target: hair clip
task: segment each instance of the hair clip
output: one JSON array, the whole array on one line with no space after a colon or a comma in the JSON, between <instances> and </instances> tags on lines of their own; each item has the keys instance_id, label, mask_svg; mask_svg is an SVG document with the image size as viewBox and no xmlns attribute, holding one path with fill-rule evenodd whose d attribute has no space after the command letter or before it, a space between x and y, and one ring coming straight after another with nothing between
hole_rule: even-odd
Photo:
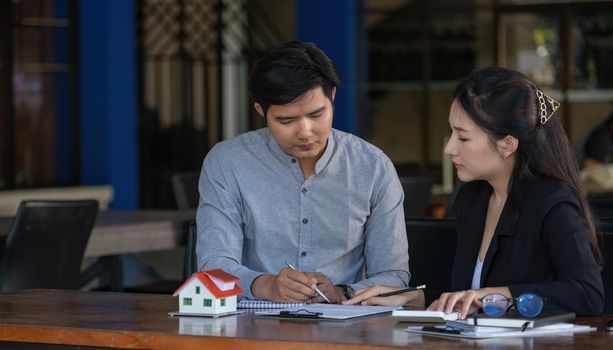
<instances>
[{"instance_id":1,"label":"hair clip","mask_svg":"<svg viewBox=\"0 0 613 350\"><path fill-rule=\"evenodd\" d=\"M546 124L548 120L552 117L555 111L560 107L560 103L544 93L540 90L536 89L536 94L538 98L540 107L539 109L540 115L540 121L542 125ZM547 106L546 101L549 102L552 111L548 114L547 111Z\"/></svg>"}]
</instances>

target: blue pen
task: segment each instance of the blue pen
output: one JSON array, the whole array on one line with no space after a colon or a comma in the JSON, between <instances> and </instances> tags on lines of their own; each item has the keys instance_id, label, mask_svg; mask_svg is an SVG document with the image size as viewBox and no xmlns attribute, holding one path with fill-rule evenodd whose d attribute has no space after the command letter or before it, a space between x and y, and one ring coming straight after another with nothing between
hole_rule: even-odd
<instances>
[{"instance_id":1,"label":"blue pen","mask_svg":"<svg viewBox=\"0 0 613 350\"><path fill-rule=\"evenodd\" d=\"M316 287L315 286L315 290L326 302L331 303L331 301ZM285 264L290 268L296 271L297 271L301 272L297 269L290 263L286 261Z\"/></svg>"}]
</instances>

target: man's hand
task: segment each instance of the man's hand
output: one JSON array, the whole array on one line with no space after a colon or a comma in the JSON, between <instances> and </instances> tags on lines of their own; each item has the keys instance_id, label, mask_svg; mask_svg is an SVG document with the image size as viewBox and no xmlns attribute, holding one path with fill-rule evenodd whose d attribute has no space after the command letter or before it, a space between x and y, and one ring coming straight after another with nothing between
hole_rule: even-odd
<instances>
[{"instance_id":1,"label":"man's hand","mask_svg":"<svg viewBox=\"0 0 613 350\"><path fill-rule=\"evenodd\" d=\"M331 303L338 304L342 302L345 299L343 293L342 288L335 285L325 274L318 272L309 272L305 274L309 277L313 278L317 281L316 283L319 290L329 299ZM309 299L309 303L328 303L322 297L317 294Z\"/></svg>"},{"instance_id":2,"label":"man's hand","mask_svg":"<svg viewBox=\"0 0 613 350\"><path fill-rule=\"evenodd\" d=\"M252 294L259 299L270 300L276 302L304 302L318 295L315 291L318 281L315 277L309 276L309 274L294 270L289 268L285 268L277 275L262 275L255 279L252 284L251 289Z\"/></svg>"}]
</instances>

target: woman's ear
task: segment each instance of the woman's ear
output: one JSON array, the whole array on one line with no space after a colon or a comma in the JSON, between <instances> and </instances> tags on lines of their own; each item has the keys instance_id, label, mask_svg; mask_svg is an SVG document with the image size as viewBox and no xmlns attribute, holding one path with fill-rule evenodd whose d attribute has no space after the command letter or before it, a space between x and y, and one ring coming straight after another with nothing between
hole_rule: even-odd
<instances>
[{"instance_id":1,"label":"woman's ear","mask_svg":"<svg viewBox=\"0 0 613 350\"><path fill-rule=\"evenodd\" d=\"M506 158L512 155L516 152L518 147L519 141L518 139L510 135L508 135L503 138L497 141L498 147L499 150L502 156Z\"/></svg>"}]
</instances>

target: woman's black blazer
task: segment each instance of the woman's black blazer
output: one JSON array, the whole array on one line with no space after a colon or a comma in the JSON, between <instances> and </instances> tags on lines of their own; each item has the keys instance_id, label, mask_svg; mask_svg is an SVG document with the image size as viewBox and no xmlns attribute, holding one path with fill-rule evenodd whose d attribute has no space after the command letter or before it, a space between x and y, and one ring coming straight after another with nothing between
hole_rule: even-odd
<instances>
[{"instance_id":1,"label":"woman's black blazer","mask_svg":"<svg viewBox=\"0 0 613 350\"><path fill-rule=\"evenodd\" d=\"M584 315L601 314L604 303L604 296L600 265L596 262L591 245L592 241L576 196L568 186L556 180L539 179L533 181L514 184L502 212L484 261L481 277L481 287L509 287L514 298L526 292L536 293L547 299L546 308L568 310ZM491 187L485 180L464 184L455 201L458 237L452 277L452 287L454 291L470 289L476 261L483 235L488 202L492 191Z\"/></svg>"}]
</instances>

